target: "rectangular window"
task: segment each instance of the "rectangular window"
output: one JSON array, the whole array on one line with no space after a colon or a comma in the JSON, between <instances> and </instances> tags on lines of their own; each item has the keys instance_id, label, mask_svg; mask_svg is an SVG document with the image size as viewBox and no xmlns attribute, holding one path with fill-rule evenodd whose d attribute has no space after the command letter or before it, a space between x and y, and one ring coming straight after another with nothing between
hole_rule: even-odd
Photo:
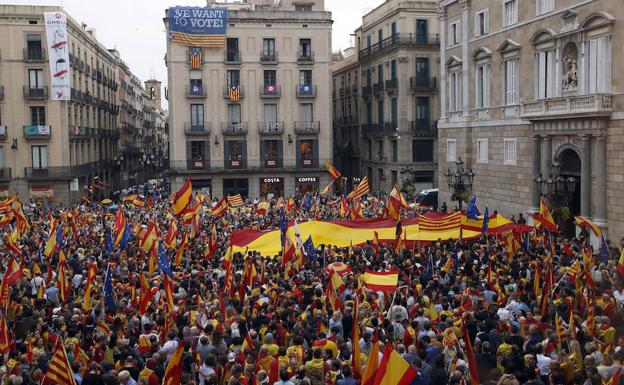
<instances>
[{"instance_id":1,"label":"rectangular window","mask_svg":"<svg viewBox=\"0 0 624 385\"><path fill-rule=\"evenodd\" d=\"M228 122L231 123L240 123L241 121L241 105L239 104L228 104L227 108L228 110Z\"/></svg>"},{"instance_id":2,"label":"rectangular window","mask_svg":"<svg viewBox=\"0 0 624 385\"><path fill-rule=\"evenodd\" d=\"M312 85L312 70L300 70L300 77L299 79L300 83L298 83L302 86L307 85Z\"/></svg>"},{"instance_id":3,"label":"rectangular window","mask_svg":"<svg viewBox=\"0 0 624 385\"><path fill-rule=\"evenodd\" d=\"M384 141L382 140L378 140L377 143L378 150L378 154L379 160L383 160L385 154L384 147Z\"/></svg>"},{"instance_id":4,"label":"rectangular window","mask_svg":"<svg viewBox=\"0 0 624 385\"><path fill-rule=\"evenodd\" d=\"M485 108L489 107L489 99L490 77L489 64L482 64L476 66L475 87L475 108Z\"/></svg>"},{"instance_id":5,"label":"rectangular window","mask_svg":"<svg viewBox=\"0 0 624 385\"><path fill-rule=\"evenodd\" d=\"M202 94L203 92L203 85L202 72L200 71L190 71L189 75L190 79L190 94Z\"/></svg>"},{"instance_id":6,"label":"rectangular window","mask_svg":"<svg viewBox=\"0 0 624 385\"><path fill-rule=\"evenodd\" d=\"M488 138L479 138L477 141L477 163L488 163Z\"/></svg>"},{"instance_id":7,"label":"rectangular window","mask_svg":"<svg viewBox=\"0 0 624 385\"><path fill-rule=\"evenodd\" d=\"M264 119L266 122L273 123L277 122L277 104L265 104L264 107Z\"/></svg>"},{"instance_id":8,"label":"rectangular window","mask_svg":"<svg viewBox=\"0 0 624 385\"><path fill-rule=\"evenodd\" d=\"M415 139L412 143L412 154L413 162L433 162L434 141L429 139L425 140L419 139Z\"/></svg>"},{"instance_id":9,"label":"rectangular window","mask_svg":"<svg viewBox=\"0 0 624 385\"><path fill-rule=\"evenodd\" d=\"M367 146L368 148L368 160L372 160L372 140L368 140Z\"/></svg>"},{"instance_id":10,"label":"rectangular window","mask_svg":"<svg viewBox=\"0 0 624 385\"><path fill-rule=\"evenodd\" d=\"M519 67L518 65L519 61L517 57L512 59L508 59L503 62L503 70L504 80L503 85L504 101L506 105L517 104L519 100L518 89L518 75Z\"/></svg>"},{"instance_id":11,"label":"rectangular window","mask_svg":"<svg viewBox=\"0 0 624 385\"><path fill-rule=\"evenodd\" d=\"M264 152L264 156L265 166L274 167L279 164L279 149L278 151L279 144L279 140L263 140Z\"/></svg>"},{"instance_id":12,"label":"rectangular window","mask_svg":"<svg viewBox=\"0 0 624 385\"><path fill-rule=\"evenodd\" d=\"M243 150L244 142L239 140L233 140L229 141L226 141L227 152L229 153L229 160L242 161L243 159Z\"/></svg>"},{"instance_id":13,"label":"rectangular window","mask_svg":"<svg viewBox=\"0 0 624 385\"><path fill-rule=\"evenodd\" d=\"M383 128L385 121L384 106L384 102L383 100L379 100L377 104L378 118L377 122L378 124L378 128L381 129Z\"/></svg>"},{"instance_id":14,"label":"rectangular window","mask_svg":"<svg viewBox=\"0 0 624 385\"><path fill-rule=\"evenodd\" d=\"M29 87L31 90L34 89L43 89L44 85L43 69L30 69L28 70L29 76Z\"/></svg>"},{"instance_id":15,"label":"rectangular window","mask_svg":"<svg viewBox=\"0 0 624 385\"><path fill-rule=\"evenodd\" d=\"M552 97L554 96L555 80L555 74L554 51L550 50L551 51L542 51L536 53L536 62L537 68L536 79L536 99L542 99Z\"/></svg>"},{"instance_id":16,"label":"rectangular window","mask_svg":"<svg viewBox=\"0 0 624 385\"><path fill-rule=\"evenodd\" d=\"M461 40L461 35L460 22L459 20L450 24L449 29L449 38L448 38L450 46L460 44Z\"/></svg>"},{"instance_id":17,"label":"rectangular window","mask_svg":"<svg viewBox=\"0 0 624 385\"><path fill-rule=\"evenodd\" d=\"M456 139L447 139L447 161L450 162L455 162L457 158L456 157Z\"/></svg>"},{"instance_id":18,"label":"rectangular window","mask_svg":"<svg viewBox=\"0 0 624 385\"><path fill-rule=\"evenodd\" d=\"M373 121L373 117L372 104L371 102L367 102L366 107L366 115L367 119L366 121L368 125L371 125Z\"/></svg>"},{"instance_id":19,"label":"rectangular window","mask_svg":"<svg viewBox=\"0 0 624 385\"><path fill-rule=\"evenodd\" d=\"M298 12L312 12L312 5L295 5L295 11Z\"/></svg>"},{"instance_id":20,"label":"rectangular window","mask_svg":"<svg viewBox=\"0 0 624 385\"><path fill-rule=\"evenodd\" d=\"M199 130L203 130L204 126L204 104L191 104L190 109L191 107L191 129Z\"/></svg>"},{"instance_id":21,"label":"rectangular window","mask_svg":"<svg viewBox=\"0 0 624 385\"><path fill-rule=\"evenodd\" d=\"M516 138L504 138L504 164L507 165L516 165L516 148L517 142Z\"/></svg>"},{"instance_id":22,"label":"rectangular window","mask_svg":"<svg viewBox=\"0 0 624 385\"><path fill-rule=\"evenodd\" d=\"M392 151L392 161L394 162L398 162L398 142L397 140L393 140L391 141Z\"/></svg>"},{"instance_id":23,"label":"rectangular window","mask_svg":"<svg viewBox=\"0 0 624 385\"><path fill-rule=\"evenodd\" d=\"M449 92L449 110L452 112L456 112L461 111L463 107L462 96L462 76L461 71L454 71L450 73Z\"/></svg>"},{"instance_id":24,"label":"rectangular window","mask_svg":"<svg viewBox=\"0 0 624 385\"><path fill-rule=\"evenodd\" d=\"M421 19L417 19L416 22L416 40L417 44L426 44L428 41L428 24L427 20Z\"/></svg>"},{"instance_id":25,"label":"rectangular window","mask_svg":"<svg viewBox=\"0 0 624 385\"><path fill-rule=\"evenodd\" d=\"M485 35L489 33L489 9L485 9L476 13L475 12L474 29L474 33L476 37Z\"/></svg>"},{"instance_id":26,"label":"rectangular window","mask_svg":"<svg viewBox=\"0 0 624 385\"><path fill-rule=\"evenodd\" d=\"M380 46L380 48L383 40L383 31L384 30L380 29L378 31L378 36L377 40Z\"/></svg>"},{"instance_id":27,"label":"rectangular window","mask_svg":"<svg viewBox=\"0 0 624 385\"><path fill-rule=\"evenodd\" d=\"M503 27L506 27L518 23L518 0L504 0L503 5Z\"/></svg>"},{"instance_id":28,"label":"rectangular window","mask_svg":"<svg viewBox=\"0 0 624 385\"><path fill-rule=\"evenodd\" d=\"M46 114L45 107L43 106L31 106L30 108L31 122L32 125L46 125Z\"/></svg>"},{"instance_id":29,"label":"rectangular window","mask_svg":"<svg viewBox=\"0 0 624 385\"><path fill-rule=\"evenodd\" d=\"M302 58L311 58L312 56L311 39L307 38L305 39L299 39L299 56Z\"/></svg>"},{"instance_id":30,"label":"rectangular window","mask_svg":"<svg viewBox=\"0 0 624 385\"><path fill-rule=\"evenodd\" d=\"M391 116L392 130L397 129L398 132L398 99L396 98L392 98L391 101Z\"/></svg>"},{"instance_id":31,"label":"rectangular window","mask_svg":"<svg viewBox=\"0 0 624 385\"><path fill-rule=\"evenodd\" d=\"M536 0L536 13L538 16L546 13L551 12L554 10L554 0Z\"/></svg>"},{"instance_id":32,"label":"rectangular window","mask_svg":"<svg viewBox=\"0 0 624 385\"><path fill-rule=\"evenodd\" d=\"M227 38L226 43L226 60L229 61L238 61L240 60L239 49L239 45L238 38Z\"/></svg>"},{"instance_id":33,"label":"rectangular window","mask_svg":"<svg viewBox=\"0 0 624 385\"><path fill-rule=\"evenodd\" d=\"M379 64L377 67L377 83L381 85L382 83L383 85L384 77L383 65Z\"/></svg>"},{"instance_id":34,"label":"rectangular window","mask_svg":"<svg viewBox=\"0 0 624 385\"><path fill-rule=\"evenodd\" d=\"M263 39L263 56L267 57L271 57L275 56L275 39L273 38L267 38Z\"/></svg>"},{"instance_id":35,"label":"rectangular window","mask_svg":"<svg viewBox=\"0 0 624 385\"><path fill-rule=\"evenodd\" d=\"M313 117L313 104L311 103L301 103L300 106L300 120L303 122L311 122L314 120Z\"/></svg>"},{"instance_id":36,"label":"rectangular window","mask_svg":"<svg viewBox=\"0 0 624 385\"><path fill-rule=\"evenodd\" d=\"M611 43L609 37L599 37L588 41L586 45L588 48L587 92L590 93L599 93L610 92L611 88L611 69L609 65L611 54Z\"/></svg>"},{"instance_id":37,"label":"rectangular window","mask_svg":"<svg viewBox=\"0 0 624 385\"><path fill-rule=\"evenodd\" d=\"M48 169L48 156L47 145L36 145L31 147L32 155L32 169Z\"/></svg>"},{"instance_id":38,"label":"rectangular window","mask_svg":"<svg viewBox=\"0 0 624 385\"><path fill-rule=\"evenodd\" d=\"M265 87L269 85L276 85L276 70L265 70L264 73L264 85Z\"/></svg>"},{"instance_id":39,"label":"rectangular window","mask_svg":"<svg viewBox=\"0 0 624 385\"><path fill-rule=\"evenodd\" d=\"M429 97L416 97L415 117L419 128L428 129L430 117L430 104Z\"/></svg>"},{"instance_id":40,"label":"rectangular window","mask_svg":"<svg viewBox=\"0 0 624 385\"><path fill-rule=\"evenodd\" d=\"M28 59L35 60L44 58L43 57L42 44L41 39L41 35L30 34L26 36L27 44L27 55Z\"/></svg>"},{"instance_id":41,"label":"rectangular window","mask_svg":"<svg viewBox=\"0 0 624 385\"><path fill-rule=\"evenodd\" d=\"M415 63L416 67L415 71L416 77L415 82L417 87L428 87L430 83L429 76L429 58L416 58Z\"/></svg>"},{"instance_id":42,"label":"rectangular window","mask_svg":"<svg viewBox=\"0 0 624 385\"><path fill-rule=\"evenodd\" d=\"M198 162L205 161L204 157L205 153L205 141L192 141L191 144L191 160L195 162Z\"/></svg>"},{"instance_id":43,"label":"rectangular window","mask_svg":"<svg viewBox=\"0 0 624 385\"><path fill-rule=\"evenodd\" d=\"M305 167L312 167L314 164L314 140L301 140L299 149L300 153L301 165Z\"/></svg>"},{"instance_id":44,"label":"rectangular window","mask_svg":"<svg viewBox=\"0 0 624 385\"><path fill-rule=\"evenodd\" d=\"M227 70L227 84L229 87L234 86L239 86L240 84L240 71L238 70Z\"/></svg>"}]
</instances>

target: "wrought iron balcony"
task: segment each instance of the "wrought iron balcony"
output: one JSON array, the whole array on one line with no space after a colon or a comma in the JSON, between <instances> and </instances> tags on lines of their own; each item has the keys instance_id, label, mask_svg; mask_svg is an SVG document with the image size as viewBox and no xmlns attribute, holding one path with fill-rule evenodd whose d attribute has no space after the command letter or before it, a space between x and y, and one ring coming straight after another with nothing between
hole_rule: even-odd
<instances>
[{"instance_id":1,"label":"wrought iron balcony","mask_svg":"<svg viewBox=\"0 0 624 385\"><path fill-rule=\"evenodd\" d=\"M260 97L263 98L280 98L281 96L281 87L280 85L270 84L266 84L268 85L260 86Z\"/></svg>"},{"instance_id":2,"label":"wrought iron balcony","mask_svg":"<svg viewBox=\"0 0 624 385\"><path fill-rule=\"evenodd\" d=\"M27 100L47 100L48 98L48 87L46 86L41 87L37 88L33 88L29 86L24 86L23 88L24 98Z\"/></svg>"},{"instance_id":3,"label":"wrought iron balcony","mask_svg":"<svg viewBox=\"0 0 624 385\"><path fill-rule=\"evenodd\" d=\"M274 51L269 51L271 52L262 52L260 56L260 60L262 64L277 64L278 60L278 53Z\"/></svg>"},{"instance_id":4,"label":"wrought iron balcony","mask_svg":"<svg viewBox=\"0 0 624 385\"><path fill-rule=\"evenodd\" d=\"M410 91L432 91L436 89L437 81L437 77L423 79L418 77L410 77Z\"/></svg>"},{"instance_id":5,"label":"wrought iron balcony","mask_svg":"<svg viewBox=\"0 0 624 385\"><path fill-rule=\"evenodd\" d=\"M224 62L227 64L240 64L241 62L241 55L240 51L228 51L224 52Z\"/></svg>"},{"instance_id":6,"label":"wrought iron balcony","mask_svg":"<svg viewBox=\"0 0 624 385\"><path fill-rule=\"evenodd\" d=\"M221 122L221 130L223 135L246 135L248 131L247 122Z\"/></svg>"},{"instance_id":7,"label":"wrought iron balcony","mask_svg":"<svg viewBox=\"0 0 624 385\"><path fill-rule=\"evenodd\" d=\"M210 135L211 131L211 123L209 122L195 123L197 122L184 122L184 129L185 135L190 136L206 136Z\"/></svg>"},{"instance_id":8,"label":"wrought iron balcony","mask_svg":"<svg viewBox=\"0 0 624 385\"><path fill-rule=\"evenodd\" d=\"M320 121L295 121L294 124L294 129L296 134L303 135L311 135L309 134L317 135L320 131Z\"/></svg>"},{"instance_id":9,"label":"wrought iron balcony","mask_svg":"<svg viewBox=\"0 0 624 385\"><path fill-rule=\"evenodd\" d=\"M298 63L301 64L314 64L315 59L314 56L314 52L306 51L298 51L297 58Z\"/></svg>"},{"instance_id":10,"label":"wrought iron balcony","mask_svg":"<svg viewBox=\"0 0 624 385\"><path fill-rule=\"evenodd\" d=\"M296 97L301 98L316 98L317 94L317 86L315 85L298 85L296 89Z\"/></svg>"},{"instance_id":11,"label":"wrought iron balcony","mask_svg":"<svg viewBox=\"0 0 624 385\"><path fill-rule=\"evenodd\" d=\"M23 51L23 60L25 61L34 62L47 61L46 52L43 48L25 48Z\"/></svg>"},{"instance_id":12,"label":"wrought iron balcony","mask_svg":"<svg viewBox=\"0 0 624 385\"><path fill-rule=\"evenodd\" d=\"M272 121L259 121L258 124L258 133L262 135L282 135L284 131L284 122Z\"/></svg>"}]
</instances>

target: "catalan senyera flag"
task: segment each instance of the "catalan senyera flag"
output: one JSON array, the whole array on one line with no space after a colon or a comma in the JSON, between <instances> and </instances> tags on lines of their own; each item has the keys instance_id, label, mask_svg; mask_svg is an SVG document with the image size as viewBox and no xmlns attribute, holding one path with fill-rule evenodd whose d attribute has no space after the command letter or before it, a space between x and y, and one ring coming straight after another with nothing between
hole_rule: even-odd
<instances>
[{"instance_id":1,"label":"catalan senyera flag","mask_svg":"<svg viewBox=\"0 0 624 385\"><path fill-rule=\"evenodd\" d=\"M472 342L469 337L468 332L464 323L462 319L461 325L462 333L462 337L464 341L465 347L465 353L469 368L470 379L472 385L479 385L479 379L477 363L475 355L472 346Z\"/></svg>"},{"instance_id":2,"label":"catalan senyera flag","mask_svg":"<svg viewBox=\"0 0 624 385\"><path fill-rule=\"evenodd\" d=\"M189 57L190 61L191 69L200 69L201 67L202 59L201 48L197 47L193 47L189 49Z\"/></svg>"},{"instance_id":3,"label":"catalan senyera flag","mask_svg":"<svg viewBox=\"0 0 624 385\"><path fill-rule=\"evenodd\" d=\"M368 178L365 176L360 182L356 188L348 195L348 199L354 200L355 199L360 198L370 192L370 186Z\"/></svg>"},{"instance_id":4,"label":"catalan senyera flag","mask_svg":"<svg viewBox=\"0 0 624 385\"><path fill-rule=\"evenodd\" d=\"M245 204L240 194L239 194L232 196L228 195L227 198L228 203L230 207L239 207L244 205Z\"/></svg>"},{"instance_id":5,"label":"catalan senyera flag","mask_svg":"<svg viewBox=\"0 0 624 385\"><path fill-rule=\"evenodd\" d=\"M77 385L71 366L70 366L65 348L60 337L56 339L55 350L51 360L50 360L48 368L41 382L42 385Z\"/></svg>"},{"instance_id":6,"label":"catalan senyera flag","mask_svg":"<svg viewBox=\"0 0 624 385\"><path fill-rule=\"evenodd\" d=\"M375 377L374 385L406 385L410 384L417 374L416 370L397 352L393 349L391 344L387 343L385 347L384 353Z\"/></svg>"},{"instance_id":7,"label":"catalan senyera flag","mask_svg":"<svg viewBox=\"0 0 624 385\"><path fill-rule=\"evenodd\" d=\"M240 99L240 86L238 85L230 84L232 85L228 85L228 94L230 102L235 103L239 101Z\"/></svg>"},{"instance_id":8,"label":"catalan senyera flag","mask_svg":"<svg viewBox=\"0 0 624 385\"><path fill-rule=\"evenodd\" d=\"M379 343L378 336L379 335L375 334L373 344L367 359L366 367L364 373L362 377L361 385L373 385L375 381L377 371L379 367Z\"/></svg>"},{"instance_id":9,"label":"catalan senyera flag","mask_svg":"<svg viewBox=\"0 0 624 385\"><path fill-rule=\"evenodd\" d=\"M398 283L399 270L394 270L386 272L374 272L367 270L363 276L363 282L366 287L371 290L377 291L388 292L392 292L396 291Z\"/></svg>"},{"instance_id":10,"label":"catalan senyera flag","mask_svg":"<svg viewBox=\"0 0 624 385\"><path fill-rule=\"evenodd\" d=\"M577 225L581 228L589 228L597 237L601 237L602 235L602 231L599 226L594 223L588 219L584 217L580 216L575 216L574 218Z\"/></svg>"},{"instance_id":11,"label":"catalan senyera flag","mask_svg":"<svg viewBox=\"0 0 624 385\"><path fill-rule=\"evenodd\" d=\"M192 189L191 178L187 178L184 183L180 189L175 195L173 201L172 209L175 215L178 215L188 207L192 200Z\"/></svg>"},{"instance_id":12,"label":"catalan senyera flag","mask_svg":"<svg viewBox=\"0 0 624 385\"><path fill-rule=\"evenodd\" d=\"M85 287L85 293L83 301L82 306L83 311L87 311L91 309L91 294L96 277L97 273L97 267L96 263L92 262L89 266L86 284Z\"/></svg>"},{"instance_id":13,"label":"catalan senyera flag","mask_svg":"<svg viewBox=\"0 0 624 385\"><path fill-rule=\"evenodd\" d=\"M326 166L327 170L334 181L340 177L341 175L341 173L333 166L329 160L326 161Z\"/></svg>"},{"instance_id":14,"label":"catalan senyera flag","mask_svg":"<svg viewBox=\"0 0 624 385\"><path fill-rule=\"evenodd\" d=\"M556 233L558 232L558 230L550 211L544 198L540 198L540 207L539 214L537 214L537 219L540 225Z\"/></svg>"},{"instance_id":15,"label":"catalan senyera flag","mask_svg":"<svg viewBox=\"0 0 624 385\"><path fill-rule=\"evenodd\" d=\"M182 341L178 346L176 350L170 359L166 367L165 372L163 379L163 385L177 385L181 383L182 366L182 362L185 344Z\"/></svg>"}]
</instances>

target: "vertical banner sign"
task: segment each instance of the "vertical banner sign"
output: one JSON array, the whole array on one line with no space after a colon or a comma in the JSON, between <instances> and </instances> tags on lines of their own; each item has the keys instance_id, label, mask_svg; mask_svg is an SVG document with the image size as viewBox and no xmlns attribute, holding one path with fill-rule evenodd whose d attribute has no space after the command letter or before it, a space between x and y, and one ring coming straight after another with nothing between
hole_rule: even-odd
<instances>
[{"instance_id":1,"label":"vertical banner sign","mask_svg":"<svg viewBox=\"0 0 624 385\"><path fill-rule=\"evenodd\" d=\"M67 17L64 13L58 12L45 12L44 16L47 40L47 45L51 78L50 87L50 100L70 100L70 84L68 43L67 22Z\"/></svg>"},{"instance_id":2,"label":"vertical banner sign","mask_svg":"<svg viewBox=\"0 0 624 385\"><path fill-rule=\"evenodd\" d=\"M224 8L194 7L187 7L177 6L169 8L168 15L169 39L174 43L193 47L220 48L225 46L225 36L228 18L228 10Z\"/></svg>"}]
</instances>

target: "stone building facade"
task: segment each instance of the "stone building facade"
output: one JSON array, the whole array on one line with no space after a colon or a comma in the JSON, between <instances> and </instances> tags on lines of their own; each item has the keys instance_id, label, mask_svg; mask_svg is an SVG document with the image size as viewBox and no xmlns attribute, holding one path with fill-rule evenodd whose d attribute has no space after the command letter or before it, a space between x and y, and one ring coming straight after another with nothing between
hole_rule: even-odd
<instances>
[{"instance_id":1,"label":"stone building facade","mask_svg":"<svg viewBox=\"0 0 624 385\"><path fill-rule=\"evenodd\" d=\"M300 2L289 0L253 0L242 3L207 3L211 7L228 7L228 16L225 47L219 48L201 48L201 66L193 69L189 58L194 48L167 42L170 160L170 179L173 190L179 188L187 177L192 176L193 188L209 188L215 197L238 194L253 198L266 195L289 196L301 191L319 190L329 183L324 161L332 159L331 106L331 41L332 21L330 12L326 12L323 0ZM235 88L238 93L234 96L229 92Z\"/></svg>"},{"instance_id":2,"label":"stone building facade","mask_svg":"<svg viewBox=\"0 0 624 385\"><path fill-rule=\"evenodd\" d=\"M341 159L345 159L345 168L350 161L352 170L359 172L354 177L368 177L372 190L388 192L395 185L402 185L409 180L417 191L437 186L437 164L436 123L439 112L438 80L439 46L437 1L418 1L388 0L362 17L362 24L355 32L355 53L334 65L334 127L337 132L336 155ZM359 160L359 171L352 166Z\"/></svg>"},{"instance_id":3,"label":"stone building facade","mask_svg":"<svg viewBox=\"0 0 624 385\"><path fill-rule=\"evenodd\" d=\"M552 174L553 164L559 165L559 176L574 179L575 183L567 204L573 214L587 216L609 231L610 238L619 239L624 233L624 205L620 201L624 187L624 138L624 98L621 94L624 87L624 74L615 69L620 60L624 29L615 27L624 17L624 9L617 0L445 0L440 2L441 117L439 121L439 181L442 200L450 202L451 196L444 174L460 157L475 174L473 193L477 195L481 206L487 205L509 216L535 211L539 205L540 191L535 180L540 174L545 180Z\"/></svg>"}]
</instances>

